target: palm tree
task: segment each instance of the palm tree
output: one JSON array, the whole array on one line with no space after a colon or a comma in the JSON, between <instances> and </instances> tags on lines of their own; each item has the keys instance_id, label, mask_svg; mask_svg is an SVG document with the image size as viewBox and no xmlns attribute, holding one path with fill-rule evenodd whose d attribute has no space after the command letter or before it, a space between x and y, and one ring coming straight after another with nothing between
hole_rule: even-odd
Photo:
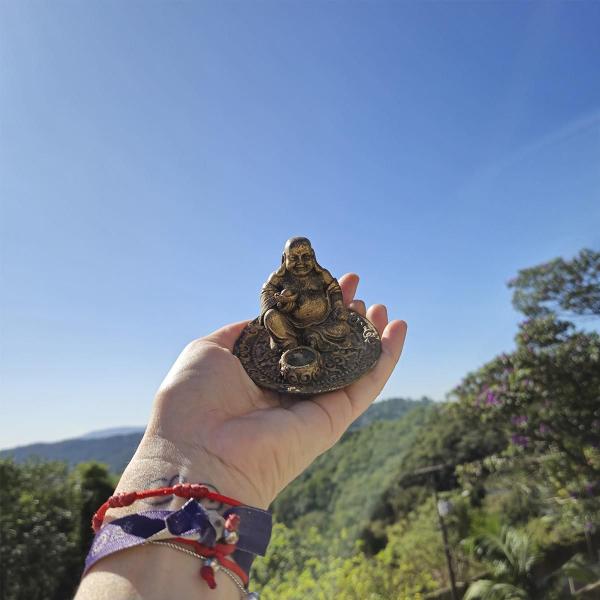
<instances>
[{"instance_id":1,"label":"palm tree","mask_svg":"<svg viewBox=\"0 0 600 600\"><path fill-rule=\"evenodd\" d=\"M532 577L533 568L540 558L536 552L528 536L511 527L504 527L499 536L492 535L484 536L478 545L478 553L490 567L490 578L477 580L470 585L463 600L534 600L547 597L543 595L547 590L541 591Z\"/></svg>"},{"instance_id":2,"label":"palm tree","mask_svg":"<svg viewBox=\"0 0 600 600\"><path fill-rule=\"evenodd\" d=\"M477 580L469 586L463 600L547 600L551 598L564 598L566 592L560 588L566 577L573 577L580 583L596 581L599 575L597 567L591 564L581 554L576 554L558 568L542 576L538 568L534 578L534 567L539 567L543 557L537 553L528 536L524 533L509 527L504 527L499 535L484 535L476 546L478 555L488 564L490 578Z\"/></svg>"}]
</instances>

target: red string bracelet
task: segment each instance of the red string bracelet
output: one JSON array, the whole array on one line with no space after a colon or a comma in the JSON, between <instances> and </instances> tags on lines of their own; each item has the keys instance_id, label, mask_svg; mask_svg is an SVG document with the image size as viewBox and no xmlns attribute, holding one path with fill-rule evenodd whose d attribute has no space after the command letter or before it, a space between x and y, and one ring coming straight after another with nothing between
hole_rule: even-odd
<instances>
[{"instance_id":1,"label":"red string bracelet","mask_svg":"<svg viewBox=\"0 0 600 600\"><path fill-rule=\"evenodd\" d=\"M234 499L212 491L206 486L199 484L180 483L173 486L154 489L145 490L138 492L128 492L116 494L112 496L105 502L100 507L93 516L92 525L94 532L98 532L103 523L106 513L109 508L117 508L129 506L136 501L152 497L156 497L174 495L182 498L207 499L223 503L232 506L241 506L242 503Z\"/></svg>"}]
</instances>

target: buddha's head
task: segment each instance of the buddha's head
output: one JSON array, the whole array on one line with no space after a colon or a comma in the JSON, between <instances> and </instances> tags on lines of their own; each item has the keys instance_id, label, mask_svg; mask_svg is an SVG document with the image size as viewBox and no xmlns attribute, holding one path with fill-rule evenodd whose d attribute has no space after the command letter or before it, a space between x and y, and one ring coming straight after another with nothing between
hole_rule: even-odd
<instances>
[{"instance_id":1,"label":"buddha's head","mask_svg":"<svg viewBox=\"0 0 600 600\"><path fill-rule=\"evenodd\" d=\"M316 267L316 258L310 242L306 237L295 237L289 239L286 243L282 259L286 270L292 274L299 277L303 277L309 274Z\"/></svg>"}]
</instances>

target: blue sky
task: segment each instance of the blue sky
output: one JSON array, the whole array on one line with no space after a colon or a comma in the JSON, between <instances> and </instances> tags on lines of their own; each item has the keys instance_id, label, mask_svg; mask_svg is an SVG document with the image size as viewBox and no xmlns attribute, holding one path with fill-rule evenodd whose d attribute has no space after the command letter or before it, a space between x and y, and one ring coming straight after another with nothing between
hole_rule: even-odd
<instances>
[{"instance_id":1,"label":"blue sky","mask_svg":"<svg viewBox=\"0 0 600 600\"><path fill-rule=\"evenodd\" d=\"M512 2L37 2L6 0L0 4L0 197L1 270L0 447L75 436L91 429L145 423L155 389L184 344L226 323L257 315L259 287L277 265L285 239L295 234L311 237L320 262L338 276L349 270L362 275L359 296L369 303L386 302L392 315L410 323L404 358L381 397L428 395L440 400L470 370L510 347L519 317L512 309L506 283L517 270L600 242L600 3Z\"/></svg>"}]
</instances>

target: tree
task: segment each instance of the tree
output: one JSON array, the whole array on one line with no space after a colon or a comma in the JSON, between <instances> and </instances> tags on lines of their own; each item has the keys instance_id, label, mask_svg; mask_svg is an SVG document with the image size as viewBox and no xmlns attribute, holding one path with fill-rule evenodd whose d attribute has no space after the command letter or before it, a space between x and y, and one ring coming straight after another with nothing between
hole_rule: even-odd
<instances>
[{"instance_id":1,"label":"tree","mask_svg":"<svg viewBox=\"0 0 600 600\"><path fill-rule=\"evenodd\" d=\"M538 552L528 535L521 531L505 526L499 535L488 534L481 537L475 547L475 551L488 567L489 577L473 582L467 590L463 600L548 600L552 598L562 598L561 585L567 577L575 577L581 582L588 582L597 579L597 569L588 564L580 555L575 555L556 570L542 575L539 568L544 562L544 556Z\"/></svg>"},{"instance_id":2,"label":"tree","mask_svg":"<svg viewBox=\"0 0 600 600\"><path fill-rule=\"evenodd\" d=\"M106 466L95 462L85 462L76 466L72 474L71 478L79 493L79 532L79 552L81 557L85 558L93 540L94 535L91 525L92 517L98 508L113 492L115 485Z\"/></svg>"},{"instance_id":3,"label":"tree","mask_svg":"<svg viewBox=\"0 0 600 600\"><path fill-rule=\"evenodd\" d=\"M584 249L570 261L559 258L531 268L521 270L516 278L509 282L509 287L514 288L513 304L517 310L529 317L535 318L545 316L551 313L557 314L564 312L571 315L598 316L600 312L600 252L589 249Z\"/></svg>"},{"instance_id":4,"label":"tree","mask_svg":"<svg viewBox=\"0 0 600 600\"><path fill-rule=\"evenodd\" d=\"M0 507L0 563L0 589L2 598L6 600L65 600L73 594L73 575L79 568L78 540L79 524L76 493L69 482L66 464L35 461L20 465L8 460L1 460L0 465Z\"/></svg>"},{"instance_id":5,"label":"tree","mask_svg":"<svg viewBox=\"0 0 600 600\"><path fill-rule=\"evenodd\" d=\"M93 512L111 494L114 487L106 467L96 463L83 463L70 473L66 463L34 460L20 465L10 460L0 460L0 579L0 597L4 600L67 600L73 596L82 572L84 560L90 545L92 536L90 524Z\"/></svg>"},{"instance_id":6,"label":"tree","mask_svg":"<svg viewBox=\"0 0 600 600\"><path fill-rule=\"evenodd\" d=\"M482 537L477 547L477 552L482 560L489 565L490 573L490 578L477 580L470 585L463 600L530 600L547 598L548 589L540 589L533 578L533 568L540 558L526 535L512 528L504 528L499 536L489 535Z\"/></svg>"},{"instance_id":7,"label":"tree","mask_svg":"<svg viewBox=\"0 0 600 600\"><path fill-rule=\"evenodd\" d=\"M468 375L454 393L468 414L478 413L484 426L501 424L514 447L553 458L558 479L565 485L576 482L579 487L593 486L600 473L600 337L596 331L577 330L573 322L559 319L549 306L570 310L573 314L600 315L600 254L584 249L572 262L559 259L521 272L510 285L515 289L513 303L531 318L520 324L514 352L498 356L477 371Z\"/></svg>"}]
</instances>

